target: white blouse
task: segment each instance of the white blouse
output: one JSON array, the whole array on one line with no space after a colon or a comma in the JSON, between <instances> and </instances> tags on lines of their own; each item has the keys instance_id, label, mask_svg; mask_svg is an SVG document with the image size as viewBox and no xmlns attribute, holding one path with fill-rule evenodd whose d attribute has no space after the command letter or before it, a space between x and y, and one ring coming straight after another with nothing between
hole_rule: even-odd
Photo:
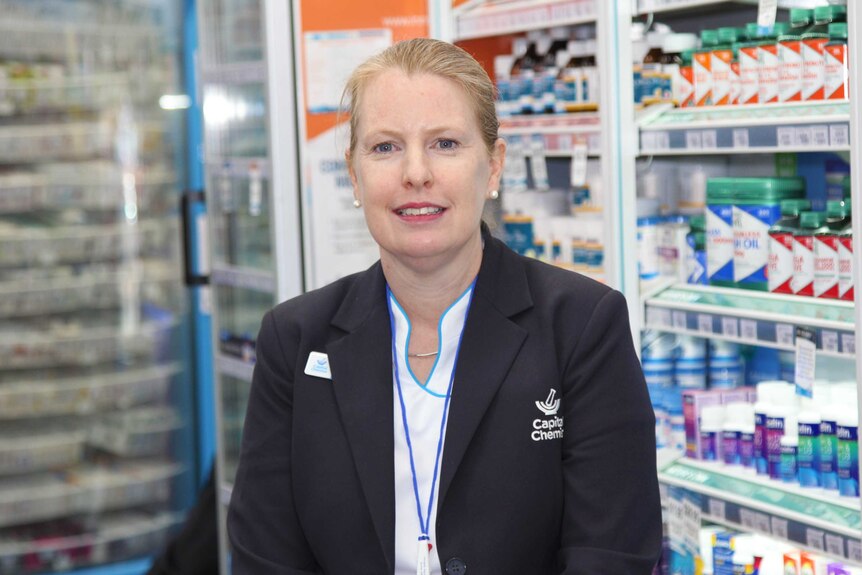
<instances>
[{"instance_id":1,"label":"white blouse","mask_svg":"<svg viewBox=\"0 0 862 575\"><path fill-rule=\"evenodd\" d=\"M422 532L418 514L413 475L398 388L399 380L412 447L422 518L426 518L433 481L434 498L428 523L428 534L432 545L430 556L432 575L440 574L442 570L437 552L435 527L440 476L441 471L438 465L436 481L433 480L439 441L441 445L438 456L442 456L442 443L445 436L445 424L441 433L446 397L455 366L456 356L473 289L472 285L442 314L438 327L439 349L427 381L419 383L410 368L407 356L411 327L408 317L390 291L390 308L394 317L395 336L394 349L397 372L393 363L394 454L395 484L395 575L415 575L417 566L417 541Z\"/></svg>"}]
</instances>

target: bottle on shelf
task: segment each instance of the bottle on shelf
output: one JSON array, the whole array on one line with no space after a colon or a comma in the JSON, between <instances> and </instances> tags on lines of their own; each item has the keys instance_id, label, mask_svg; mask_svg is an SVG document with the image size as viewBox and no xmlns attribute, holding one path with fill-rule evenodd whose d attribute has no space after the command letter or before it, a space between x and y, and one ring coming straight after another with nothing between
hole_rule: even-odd
<instances>
[{"instance_id":1,"label":"bottle on shelf","mask_svg":"<svg viewBox=\"0 0 862 575\"><path fill-rule=\"evenodd\" d=\"M840 238L839 234L847 228L850 222L849 213L849 206L842 200L831 200L827 202L826 220L823 231L815 233L815 262L814 297L833 299L839 299L839 256Z\"/></svg>"},{"instance_id":2,"label":"bottle on shelf","mask_svg":"<svg viewBox=\"0 0 862 575\"><path fill-rule=\"evenodd\" d=\"M541 114L545 112L545 102L547 98L545 88L547 84L548 74L552 73L554 78L557 72L552 68L548 71L546 64L552 42L551 37L547 34L543 33L538 35L535 42L536 54L535 60L533 65L532 84L531 113L536 114ZM552 55L551 57L551 65L555 66L556 62ZM550 96L552 104L553 96L552 91Z\"/></svg>"},{"instance_id":3,"label":"bottle on shelf","mask_svg":"<svg viewBox=\"0 0 862 575\"><path fill-rule=\"evenodd\" d=\"M827 230L824 225L826 217L824 212L816 211L803 211L800 215L800 227L794 234L794 274L791 286L795 295L814 296L815 265L814 260L815 234Z\"/></svg>"},{"instance_id":4,"label":"bottle on shelf","mask_svg":"<svg viewBox=\"0 0 862 575\"><path fill-rule=\"evenodd\" d=\"M538 91L540 95L541 108L537 113L553 113L557 111L556 100L556 81L566 61L560 54L566 52L570 31L568 27L561 26L552 28L550 32L550 43L542 58L542 70L540 83L541 87Z\"/></svg>"},{"instance_id":5,"label":"bottle on shelf","mask_svg":"<svg viewBox=\"0 0 862 575\"><path fill-rule=\"evenodd\" d=\"M849 99L848 79L849 75L847 53L847 26L846 22L833 23L828 26L829 41L824 47L824 99L834 101L845 101Z\"/></svg>"},{"instance_id":6,"label":"bottle on shelf","mask_svg":"<svg viewBox=\"0 0 862 575\"><path fill-rule=\"evenodd\" d=\"M778 102L794 102L802 100L803 73L802 35L811 23L813 16L813 10L798 8L793 8L790 13L790 19L791 29L784 34L778 35L779 81L779 87Z\"/></svg>"},{"instance_id":7,"label":"bottle on shelf","mask_svg":"<svg viewBox=\"0 0 862 575\"><path fill-rule=\"evenodd\" d=\"M838 297L843 300L849 301L853 301L854 297L854 279L857 272L855 268L857 265L853 256L853 232L852 221L849 220L850 214L850 201L849 196L843 201L848 219L847 223L843 229L839 230L837 234L839 239L838 252Z\"/></svg>"},{"instance_id":8,"label":"bottle on shelf","mask_svg":"<svg viewBox=\"0 0 862 575\"><path fill-rule=\"evenodd\" d=\"M671 102L676 106L681 107L690 105L690 101L693 97L693 81L691 63L691 58L697 43L697 37L693 34L672 33L665 36L661 49L663 53L661 59L662 75L670 85L670 91L662 94L662 100Z\"/></svg>"},{"instance_id":9,"label":"bottle on shelf","mask_svg":"<svg viewBox=\"0 0 862 575\"><path fill-rule=\"evenodd\" d=\"M513 98L512 91L511 71L515 58L511 55L499 55L494 58L495 77L497 92L496 110L498 117L504 118L510 116L514 113L513 104L517 100Z\"/></svg>"},{"instance_id":10,"label":"bottle on shelf","mask_svg":"<svg viewBox=\"0 0 862 575\"><path fill-rule=\"evenodd\" d=\"M538 57L535 43L540 33L530 32L527 38L516 38L513 45L515 58L510 75L513 91L517 96L517 104L513 110L518 114L531 114L533 110L533 90L534 70Z\"/></svg>"},{"instance_id":11,"label":"bottle on shelf","mask_svg":"<svg viewBox=\"0 0 862 575\"><path fill-rule=\"evenodd\" d=\"M686 237L687 246L686 259L686 283L693 284L707 285L707 279L705 241L705 219L703 214L692 216L689 221L690 231Z\"/></svg>"},{"instance_id":12,"label":"bottle on shelf","mask_svg":"<svg viewBox=\"0 0 862 575\"><path fill-rule=\"evenodd\" d=\"M722 27L717 30L718 44L713 47L710 59L712 75L712 105L732 105L736 103L734 99L734 85L738 86L738 77L735 78L734 68L738 69L738 63L737 56L733 48L739 37L739 29L732 27Z\"/></svg>"},{"instance_id":13,"label":"bottle on shelf","mask_svg":"<svg viewBox=\"0 0 862 575\"><path fill-rule=\"evenodd\" d=\"M699 107L713 105L713 80L711 63L712 51L718 44L718 36L716 30L702 30L700 34L701 42L701 47L694 52L693 63L695 99L695 105Z\"/></svg>"},{"instance_id":14,"label":"bottle on shelf","mask_svg":"<svg viewBox=\"0 0 862 575\"><path fill-rule=\"evenodd\" d=\"M758 32L758 27L756 23L746 25L746 40L736 44L737 61L739 85L739 94L737 103L746 105L758 103L759 88L758 77L759 67L758 60L759 48L763 41Z\"/></svg>"},{"instance_id":15,"label":"bottle on shelf","mask_svg":"<svg viewBox=\"0 0 862 575\"><path fill-rule=\"evenodd\" d=\"M779 101L779 89L780 67L778 37L787 33L790 27L788 22L776 22L770 31L760 36L760 44L758 48L758 103L774 103Z\"/></svg>"},{"instance_id":16,"label":"bottle on shelf","mask_svg":"<svg viewBox=\"0 0 862 575\"><path fill-rule=\"evenodd\" d=\"M662 62L664 55L662 48L667 32L655 30L647 32L646 39L649 49L641 65L641 101L645 106L662 101L665 93L670 91L669 78L664 75Z\"/></svg>"},{"instance_id":17,"label":"bottle on shelf","mask_svg":"<svg viewBox=\"0 0 862 575\"><path fill-rule=\"evenodd\" d=\"M793 290L791 285L794 272L794 262L793 255L794 235L799 229L799 214L803 211L810 210L811 205L809 200L803 199L782 200L780 205L781 217L769 229L768 291L775 293L793 294Z\"/></svg>"},{"instance_id":18,"label":"bottle on shelf","mask_svg":"<svg viewBox=\"0 0 862 575\"><path fill-rule=\"evenodd\" d=\"M817 6L813 13L814 25L807 29L801 36L802 43L801 45L803 65L802 100L823 100L825 88L825 47L830 39L828 30L831 23L844 21L846 17L846 6L840 5Z\"/></svg>"}]
</instances>

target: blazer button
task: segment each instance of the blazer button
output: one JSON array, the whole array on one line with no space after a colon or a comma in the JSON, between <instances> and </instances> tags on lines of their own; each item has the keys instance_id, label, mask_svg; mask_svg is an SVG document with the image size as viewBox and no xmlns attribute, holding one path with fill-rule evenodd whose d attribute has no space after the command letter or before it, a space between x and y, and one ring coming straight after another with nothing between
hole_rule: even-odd
<instances>
[{"instance_id":1,"label":"blazer button","mask_svg":"<svg viewBox=\"0 0 862 575\"><path fill-rule=\"evenodd\" d=\"M467 568L466 563L461 559L456 557L448 560L445 566L445 571L447 575L465 575Z\"/></svg>"}]
</instances>

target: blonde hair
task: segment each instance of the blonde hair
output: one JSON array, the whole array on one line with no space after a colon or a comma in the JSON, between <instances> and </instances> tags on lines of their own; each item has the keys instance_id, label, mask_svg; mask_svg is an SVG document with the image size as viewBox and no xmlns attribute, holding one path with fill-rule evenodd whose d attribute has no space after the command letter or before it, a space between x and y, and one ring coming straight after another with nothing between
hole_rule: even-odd
<instances>
[{"instance_id":1,"label":"blonde hair","mask_svg":"<svg viewBox=\"0 0 862 575\"><path fill-rule=\"evenodd\" d=\"M448 79L461 87L467 95L475 111L483 140L489 153L493 153L495 143L498 138L499 123L496 116L494 85L483 68L469 53L450 43L428 38L419 38L399 42L367 60L355 69L348 80L342 95L342 103L347 102L347 110L350 114L350 157L356 148L357 125L359 121L362 95L369 82L382 72L392 69L402 70L406 75L423 74L432 74Z\"/></svg>"}]
</instances>

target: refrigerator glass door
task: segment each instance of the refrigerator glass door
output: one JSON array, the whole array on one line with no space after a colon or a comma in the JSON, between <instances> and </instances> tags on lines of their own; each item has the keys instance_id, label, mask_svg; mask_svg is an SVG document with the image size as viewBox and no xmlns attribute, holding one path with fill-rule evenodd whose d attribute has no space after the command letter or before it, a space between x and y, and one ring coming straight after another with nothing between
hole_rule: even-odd
<instances>
[{"instance_id":1,"label":"refrigerator glass door","mask_svg":"<svg viewBox=\"0 0 862 575\"><path fill-rule=\"evenodd\" d=\"M191 502L195 474L186 291L182 281L179 202L183 180L184 118L179 61L180 3L88 0L0 0L0 355L0 573L40 573L122 562L158 553Z\"/></svg>"}]
</instances>

